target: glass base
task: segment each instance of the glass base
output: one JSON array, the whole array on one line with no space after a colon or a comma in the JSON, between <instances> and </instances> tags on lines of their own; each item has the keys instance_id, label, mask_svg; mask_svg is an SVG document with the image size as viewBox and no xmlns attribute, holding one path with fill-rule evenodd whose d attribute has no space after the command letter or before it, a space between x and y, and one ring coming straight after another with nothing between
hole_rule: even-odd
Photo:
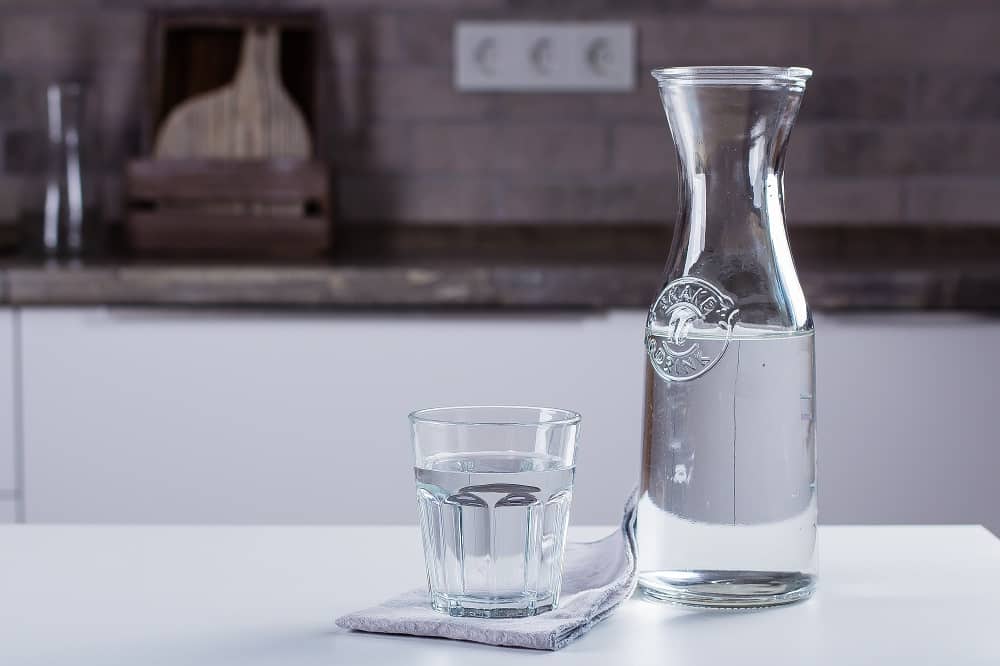
<instances>
[{"instance_id":1,"label":"glass base","mask_svg":"<svg viewBox=\"0 0 1000 666\"><path fill-rule=\"evenodd\" d=\"M747 609L783 605L810 598L815 588L816 576L800 572L729 571L701 570L697 571L666 571L642 572L639 576L639 587L646 599L693 607L731 609Z\"/></svg>"},{"instance_id":2,"label":"glass base","mask_svg":"<svg viewBox=\"0 0 1000 666\"><path fill-rule=\"evenodd\" d=\"M431 594L431 605L434 610L455 617L498 618L520 618L533 616L552 610L554 606L549 599L541 599L525 596L490 598Z\"/></svg>"}]
</instances>

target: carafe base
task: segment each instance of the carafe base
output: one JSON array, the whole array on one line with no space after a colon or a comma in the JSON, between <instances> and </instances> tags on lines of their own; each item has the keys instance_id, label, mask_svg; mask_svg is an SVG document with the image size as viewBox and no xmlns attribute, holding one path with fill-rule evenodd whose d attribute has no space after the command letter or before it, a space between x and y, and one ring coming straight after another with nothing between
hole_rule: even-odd
<instances>
[{"instance_id":1,"label":"carafe base","mask_svg":"<svg viewBox=\"0 0 1000 666\"><path fill-rule=\"evenodd\" d=\"M816 575L800 572L736 571L699 570L695 571L653 571L641 572L639 576L639 587L644 597L649 600L695 607L730 609L750 609L788 604L809 598L815 589Z\"/></svg>"}]
</instances>

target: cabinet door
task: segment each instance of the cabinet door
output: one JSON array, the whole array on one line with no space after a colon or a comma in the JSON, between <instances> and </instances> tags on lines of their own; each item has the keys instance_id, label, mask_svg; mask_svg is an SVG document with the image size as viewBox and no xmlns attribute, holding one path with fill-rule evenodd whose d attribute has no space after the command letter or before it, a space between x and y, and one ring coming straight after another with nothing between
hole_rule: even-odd
<instances>
[{"instance_id":1,"label":"cabinet door","mask_svg":"<svg viewBox=\"0 0 1000 666\"><path fill-rule=\"evenodd\" d=\"M15 390L14 335L15 316L12 309L2 308L0 312L0 502L7 500L11 505L17 489L16 458L16 421L14 391Z\"/></svg>"},{"instance_id":2,"label":"cabinet door","mask_svg":"<svg viewBox=\"0 0 1000 666\"><path fill-rule=\"evenodd\" d=\"M15 500L11 497L0 497L0 524L7 523L13 523L16 519L16 505Z\"/></svg>"},{"instance_id":3,"label":"cabinet door","mask_svg":"<svg viewBox=\"0 0 1000 666\"><path fill-rule=\"evenodd\" d=\"M417 408L451 404L541 404L578 409L584 415L573 521L617 523L623 499L638 471L643 356L641 311L579 315L317 315L29 308L22 313L25 454L27 521L148 522L410 523L416 520L407 412Z\"/></svg>"},{"instance_id":4,"label":"cabinet door","mask_svg":"<svg viewBox=\"0 0 1000 666\"><path fill-rule=\"evenodd\" d=\"M842 314L817 317L817 420L820 520L830 523L981 523L1000 534L1000 485L995 481L1000 464L1000 447L996 438L997 378L1000 374L1000 320L967 315L926 313L888 316Z\"/></svg>"}]
</instances>

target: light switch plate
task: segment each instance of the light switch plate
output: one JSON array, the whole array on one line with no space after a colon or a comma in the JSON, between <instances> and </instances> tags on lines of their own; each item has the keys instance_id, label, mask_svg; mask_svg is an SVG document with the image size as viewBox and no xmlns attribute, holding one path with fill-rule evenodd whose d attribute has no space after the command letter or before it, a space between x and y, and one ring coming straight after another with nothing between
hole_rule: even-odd
<instances>
[{"instance_id":1,"label":"light switch plate","mask_svg":"<svg viewBox=\"0 0 1000 666\"><path fill-rule=\"evenodd\" d=\"M456 89L464 91L513 91L518 92L631 91L635 84L635 30L632 24L625 22L565 22L460 21L455 26L453 43L455 68L454 77Z\"/></svg>"}]
</instances>

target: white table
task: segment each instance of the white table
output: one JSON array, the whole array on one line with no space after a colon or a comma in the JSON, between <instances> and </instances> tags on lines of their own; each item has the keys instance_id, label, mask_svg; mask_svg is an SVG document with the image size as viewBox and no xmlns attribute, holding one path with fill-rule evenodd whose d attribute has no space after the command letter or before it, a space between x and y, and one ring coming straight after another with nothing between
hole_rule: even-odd
<instances>
[{"instance_id":1,"label":"white table","mask_svg":"<svg viewBox=\"0 0 1000 666\"><path fill-rule=\"evenodd\" d=\"M226 665L463 665L572 664L584 665L791 664L1000 664L1000 542L982 527L821 527L821 581L816 598L802 604L759 612L696 612L634 600L578 642L557 653L493 648L460 642L347 633L333 627L334 617L422 583L422 558L414 527L214 527L0 526L0 664L5 666ZM607 531L603 528L575 529L575 538L593 538Z\"/></svg>"}]
</instances>

